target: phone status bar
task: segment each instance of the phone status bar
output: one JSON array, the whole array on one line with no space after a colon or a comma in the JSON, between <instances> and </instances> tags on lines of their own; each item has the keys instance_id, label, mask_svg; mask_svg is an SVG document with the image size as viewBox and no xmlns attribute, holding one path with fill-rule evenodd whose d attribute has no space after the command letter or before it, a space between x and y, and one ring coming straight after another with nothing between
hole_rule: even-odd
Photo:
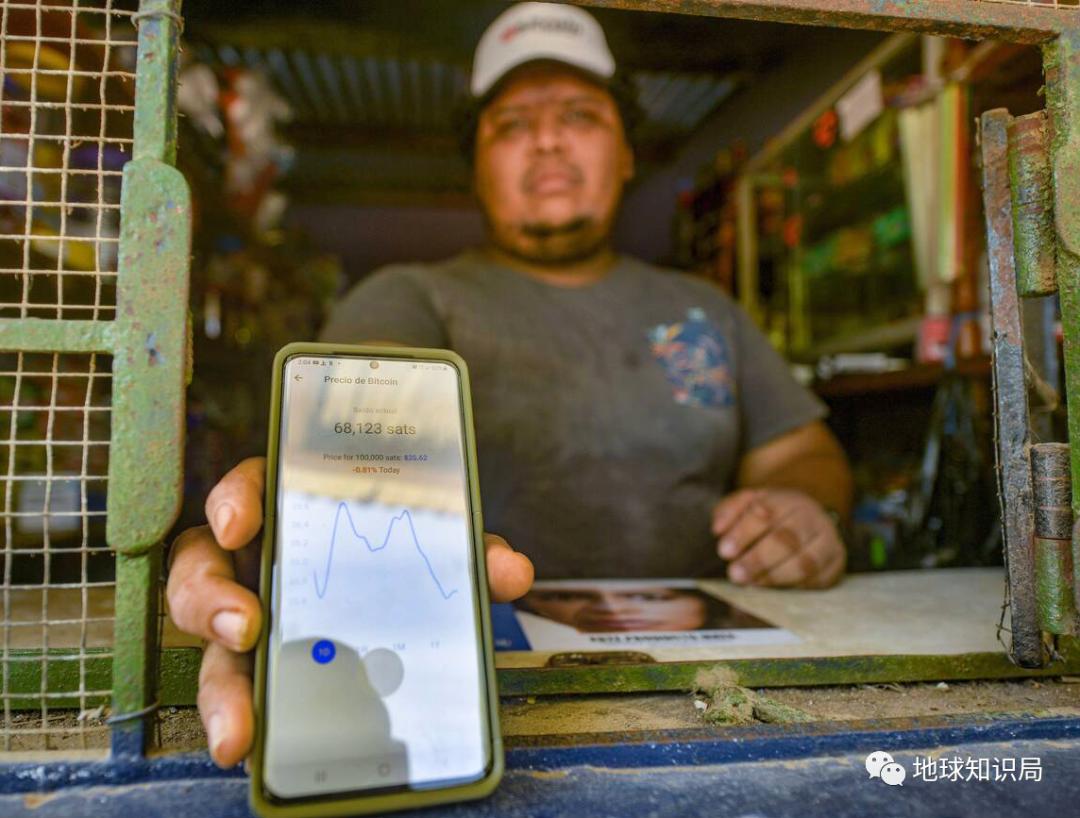
<instances>
[{"instance_id":1,"label":"phone status bar","mask_svg":"<svg viewBox=\"0 0 1080 818\"><path fill-rule=\"evenodd\" d=\"M356 357L358 358L315 358L309 359L299 358L292 362L293 365L316 368L323 367L338 367L344 364L358 364L364 361L369 361L372 368L378 368L381 363L403 368L407 367L416 370L439 371L449 371L451 368L449 364L443 362L421 361L411 361L407 359L372 359Z\"/></svg>"}]
</instances>

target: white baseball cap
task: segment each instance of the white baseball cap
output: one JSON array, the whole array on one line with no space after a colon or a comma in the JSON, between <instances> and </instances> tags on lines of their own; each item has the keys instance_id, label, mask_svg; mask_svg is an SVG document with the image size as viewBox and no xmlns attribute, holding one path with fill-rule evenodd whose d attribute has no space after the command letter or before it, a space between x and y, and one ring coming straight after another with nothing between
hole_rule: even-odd
<instances>
[{"instance_id":1,"label":"white baseball cap","mask_svg":"<svg viewBox=\"0 0 1080 818\"><path fill-rule=\"evenodd\" d=\"M542 2L522 2L503 12L486 30L476 48L470 87L472 95L477 98L483 97L512 69L534 60L552 60L576 67L605 80L614 76L615 62L600 24L587 12L575 6Z\"/></svg>"}]
</instances>

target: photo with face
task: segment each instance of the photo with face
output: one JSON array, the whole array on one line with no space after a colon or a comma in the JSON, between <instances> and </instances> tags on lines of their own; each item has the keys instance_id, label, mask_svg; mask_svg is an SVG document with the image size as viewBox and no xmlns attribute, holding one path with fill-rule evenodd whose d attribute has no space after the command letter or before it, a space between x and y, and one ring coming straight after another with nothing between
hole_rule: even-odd
<instances>
[{"instance_id":1,"label":"photo with face","mask_svg":"<svg viewBox=\"0 0 1080 818\"><path fill-rule=\"evenodd\" d=\"M770 624L726 602L695 588L681 588L662 585L608 586L598 584L594 586L537 586L515 604L519 609L574 628L581 633L604 633L642 631L674 631L772 628Z\"/></svg>"}]
</instances>

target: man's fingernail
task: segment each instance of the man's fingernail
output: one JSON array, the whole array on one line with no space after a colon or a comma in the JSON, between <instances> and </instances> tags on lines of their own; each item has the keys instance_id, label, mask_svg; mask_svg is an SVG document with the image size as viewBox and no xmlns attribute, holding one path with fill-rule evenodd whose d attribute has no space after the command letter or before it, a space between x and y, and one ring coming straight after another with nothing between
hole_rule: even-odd
<instances>
[{"instance_id":1,"label":"man's fingernail","mask_svg":"<svg viewBox=\"0 0 1080 818\"><path fill-rule=\"evenodd\" d=\"M725 558L729 558L735 555L735 545L733 541L729 539L724 539L720 541L720 555Z\"/></svg>"},{"instance_id":2,"label":"man's fingernail","mask_svg":"<svg viewBox=\"0 0 1080 818\"><path fill-rule=\"evenodd\" d=\"M221 611L213 617L211 624L213 630L217 636L231 646L239 648L245 644L247 625L247 619L242 613L235 611Z\"/></svg>"},{"instance_id":3,"label":"man's fingernail","mask_svg":"<svg viewBox=\"0 0 1080 818\"><path fill-rule=\"evenodd\" d=\"M235 515L231 505L227 504L223 504L217 510L214 515L214 527L216 535L219 541L225 534L230 523Z\"/></svg>"},{"instance_id":4,"label":"man's fingernail","mask_svg":"<svg viewBox=\"0 0 1080 818\"><path fill-rule=\"evenodd\" d=\"M734 582L741 582L745 581L747 574L746 570L740 566L733 566L729 568L728 573L729 579Z\"/></svg>"},{"instance_id":5,"label":"man's fingernail","mask_svg":"<svg viewBox=\"0 0 1080 818\"><path fill-rule=\"evenodd\" d=\"M219 713L214 713L209 716L206 727L208 746L210 750L211 756L215 756L226 738L225 721L224 717Z\"/></svg>"}]
</instances>

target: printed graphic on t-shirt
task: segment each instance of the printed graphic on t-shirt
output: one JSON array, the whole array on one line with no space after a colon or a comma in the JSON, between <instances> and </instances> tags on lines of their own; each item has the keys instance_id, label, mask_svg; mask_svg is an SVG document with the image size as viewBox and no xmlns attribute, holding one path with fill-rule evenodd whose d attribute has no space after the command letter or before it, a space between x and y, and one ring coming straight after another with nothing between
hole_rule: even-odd
<instances>
[{"instance_id":1,"label":"printed graphic on t-shirt","mask_svg":"<svg viewBox=\"0 0 1080 818\"><path fill-rule=\"evenodd\" d=\"M734 402L734 389L728 344L720 328L707 319L702 308L688 309L685 321L669 324L660 324L647 331L652 351L673 387L676 402L687 405L720 408L731 406Z\"/></svg>"}]
</instances>

